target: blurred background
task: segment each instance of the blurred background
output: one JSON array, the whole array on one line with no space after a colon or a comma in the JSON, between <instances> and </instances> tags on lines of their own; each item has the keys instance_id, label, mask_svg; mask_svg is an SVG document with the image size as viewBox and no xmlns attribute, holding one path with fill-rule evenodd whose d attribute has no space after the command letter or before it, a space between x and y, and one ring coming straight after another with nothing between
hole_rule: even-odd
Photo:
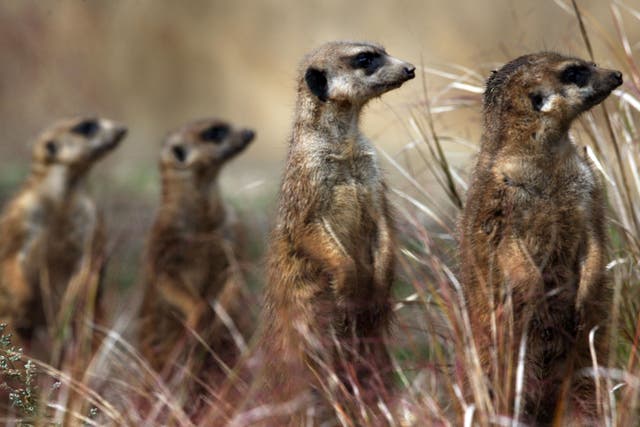
<instances>
[{"instance_id":1,"label":"blurred background","mask_svg":"<svg viewBox=\"0 0 640 427\"><path fill-rule=\"evenodd\" d=\"M258 136L253 145L222 173L223 190L240 210L260 209L255 218L264 230L268 229L286 148L295 101L295 81L298 62L307 51L331 39L361 39L381 42L390 54L412 62L426 73L368 106L362 126L378 147L397 157L413 137L406 117L424 108L425 86L431 96L452 82L432 70L470 74L480 86L488 72L511 58L527 52L548 49L586 56L579 28L566 3L559 1L471 0L325 0L321 1L265 0L261 1L59 0L0 1L0 195L4 198L13 193L28 171L31 142L40 131L58 118L81 114L99 115L123 121L131 130L121 147L92 172L92 188L115 231L115 242L136 257L142 243L141 227L147 227L156 205L159 186L156 162L163 135L186 121L214 115L256 129ZM612 64L606 40L616 37L609 3L596 0L578 0L584 14L594 17L601 26L589 28L599 35L594 56L603 65ZM465 113L446 116L436 122L437 132L477 142L480 128L478 103ZM474 146L450 146L450 160L463 171L471 163ZM625 28L631 40L638 40L639 27ZM395 185L393 170L383 158L383 166L389 170L391 185ZM640 7L639 0L630 0L629 6Z\"/></svg>"}]
</instances>

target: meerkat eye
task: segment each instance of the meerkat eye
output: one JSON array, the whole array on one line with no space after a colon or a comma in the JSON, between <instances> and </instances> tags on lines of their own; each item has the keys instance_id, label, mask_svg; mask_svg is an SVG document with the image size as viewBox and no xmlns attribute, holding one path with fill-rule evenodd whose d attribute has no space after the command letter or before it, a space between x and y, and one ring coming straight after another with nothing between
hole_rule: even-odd
<instances>
[{"instance_id":1,"label":"meerkat eye","mask_svg":"<svg viewBox=\"0 0 640 427\"><path fill-rule=\"evenodd\" d=\"M175 146L173 147L172 148L172 152L175 158L180 162L184 162L186 158L186 150L181 146Z\"/></svg>"},{"instance_id":2,"label":"meerkat eye","mask_svg":"<svg viewBox=\"0 0 640 427\"><path fill-rule=\"evenodd\" d=\"M215 125L206 129L200 133L200 138L202 141L220 143L226 138L230 131L229 127L225 125Z\"/></svg>"},{"instance_id":3,"label":"meerkat eye","mask_svg":"<svg viewBox=\"0 0 640 427\"><path fill-rule=\"evenodd\" d=\"M71 130L72 133L83 136L87 138L90 138L95 135L98 131L100 127L96 120L92 119L88 119L90 120L85 120L81 122L74 126Z\"/></svg>"},{"instance_id":4,"label":"meerkat eye","mask_svg":"<svg viewBox=\"0 0 640 427\"><path fill-rule=\"evenodd\" d=\"M565 84L574 84L580 87L586 86L588 82L591 75L591 70L587 66L581 65L573 65L566 68L562 73L560 77L561 82Z\"/></svg>"},{"instance_id":5,"label":"meerkat eye","mask_svg":"<svg viewBox=\"0 0 640 427\"><path fill-rule=\"evenodd\" d=\"M379 59L382 58L380 54L376 52L361 52L352 58L351 64L354 69L364 69L368 71L372 69L378 68Z\"/></svg>"}]
</instances>

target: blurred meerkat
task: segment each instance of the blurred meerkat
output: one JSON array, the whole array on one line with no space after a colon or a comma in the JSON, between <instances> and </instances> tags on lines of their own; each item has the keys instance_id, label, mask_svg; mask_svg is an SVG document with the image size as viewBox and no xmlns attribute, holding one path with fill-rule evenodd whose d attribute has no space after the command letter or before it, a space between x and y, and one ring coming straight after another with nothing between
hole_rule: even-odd
<instances>
[{"instance_id":1,"label":"blurred meerkat","mask_svg":"<svg viewBox=\"0 0 640 427\"><path fill-rule=\"evenodd\" d=\"M242 300L242 290L231 272L231 264L239 250L237 232L239 228L221 197L218 181L219 172L226 163L244 150L254 140L254 131L247 129L237 129L225 122L214 119L205 119L190 123L169 134L164 143L161 154L162 200L148 242L146 257L146 275L147 287L142 309L141 341L143 352L154 368L161 371L171 359L178 343L193 330L200 334L214 351L223 351L219 344L227 337L226 328L215 315L212 305L217 297L223 307L237 314L235 304ZM241 323L247 321L238 315L234 320ZM241 332L248 333L246 326L240 325Z\"/></svg>"},{"instance_id":2,"label":"blurred meerkat","mask_svg":"<svg viewBox=\"0 0 640 427\"><path fill-rule=\"evenodd\" d=\"M95 205L83 189L87 174L94 164L117 146L126 133L126 127L109 120L93 118L75 118L61 121L44 131L38 138L33 149L31 172L22 188L8 204L0 220L0 319L26 343L38 332L46 327L52 328L68 309L67 304L74 306L80 302L71 300L80 296L75 292L88 291L86 282L72 280L82 269L90 271L97 268L103 257L104 231L100 216ZM92 292L100 292L96 283Z\"/></svg>"},{"instance_id":3,"label":"blurred meerkat","mask_svg":"<svg viewBox=\"0 0 640 427\"><path fill-rule=\"evenodd\" d=\"M461 222L460 257L463 283L477 347L484 370L489 374L494 397L499 402L497 407L507 411L513 408L515 375L521 337L526 333L526 353L524 374L525 416L542 424L551 423L558 409L563 381L570 381L574 408L588 417L595 409L593 377L579 377L578 370L591 367L588 334L597 325L595 343L599 364L607 362L607 322L611 301L611 290L605 274L606 250L605 204L603 187L588 158L571 141L568 133L572 123L578 116L604 100L623 80L620 72L600 68L592 63L554 53L543 52L523 56L508 63L488 79L484 99L484 134ZM492 337L491 325L496 322L506 336ZM510 341L506 331L514 333Z\"/></svg>"},{"instance_id":4,"label":"blurred meerkat","mask_svg":"<svg viewBox=\"0 0 640 427\"><path fill-rule=\"evenodd\" d=\"M329 373L316 362L322 358L330 369L340 372L338 354L354 365L359 380L373 382L376 368L390 368L383 337L391 319L390 290L394 272L394 233L384 180L378 165L375 150L359 128L360 111L368 101L402 85L405 81L414 78L414 66L388 55L381 46L368 43L337 41L326 43L308 55L302 62L299 74L295 117L285 172L281 187L278 216L268 252L268 281L266 289L262 337L266 366L265 386L285 399L297 397L312 384L321 389L314 376L328 377ZM333 346L334 337L340 343Z\"/></svg>"}]
</instances>

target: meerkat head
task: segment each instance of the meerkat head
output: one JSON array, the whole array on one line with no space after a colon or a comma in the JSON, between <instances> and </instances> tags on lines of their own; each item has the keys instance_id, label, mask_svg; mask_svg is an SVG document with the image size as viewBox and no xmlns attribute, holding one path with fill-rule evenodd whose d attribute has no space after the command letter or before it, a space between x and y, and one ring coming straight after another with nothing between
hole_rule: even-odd
<instances>
[{"instance_id":1,"label":"meerkat head","mask_svg":"<svg viewBox=\"0 0 640 427\"><path fill-rule=\"evenodd\" d=\"M369 43L359 42L335 41L323 45L311 53L303 60L301 74L299 82L301 92L310 94L312 98L324 103L332 102L362 105L372 98L379 96L388 91L399 87L406 81L415 77L415 68L412 64L402 61L387 54L381 46Z\"/></svg>"},{"instance_id":2,"label":"meerkat head","mask_svg":"<svg viewBox=\"0 0 640 427\"><path fill-rule=\"evenodd\" d=\"M175 170L205 172L217 171L223 164L244 150L254 140L255 132L249 129L236 129L226 122L215 119L203 119L188 124L169 134L165 141L161 156L161 163L163 167Z\"/></svg>"},{"instance_id":3,"label":"meerkat head","mask_svg":"<svg viewBox=\"0 0 640 427\"><path fill-rule=\"evenodd\" d=\"M33 157L36 164L41 165L64 165L72 172L77 174L88 170L93 163L115 148L126 134L127 130L123 125L106 119L96 118L75 118L59 122L42 133L35 144L33 151Z\"/></svg>"},{"instance_id":4,"label":"meerkat head","mask_svg":"<svg viewBox=\"0 0 640 427\"><path fill-rule=\"evenodd\" d=\"M523 122L535 124L544 134L548 131L566 132L572 122L578 115L603 101L614 89L622 84L622 74L618 71L601 68L591 62L550 52L541 52L520 57L510 62L494 73L488 80L484 100L485 114L490 121L501 121L508 115L521 118Z\"/></svg>"}]
</instances>

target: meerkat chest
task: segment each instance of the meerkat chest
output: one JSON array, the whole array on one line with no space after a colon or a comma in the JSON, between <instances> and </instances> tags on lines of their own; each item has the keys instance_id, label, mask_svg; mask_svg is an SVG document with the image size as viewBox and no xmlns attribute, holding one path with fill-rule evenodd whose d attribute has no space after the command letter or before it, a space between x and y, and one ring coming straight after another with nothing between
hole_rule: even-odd
<instances>
[{"instance_id":1,"label":"meerkat chest","mask_svg":"<svg viewBox=\"0 0 640 427\"><path fill-rule=\"evenodd\" d=\"M354 258L362 260L363 265L371 264L368 258L369 248L373 238L382 209L381 191L382 183L374 157L365 156L348 161L331 162L331 172L327 176L326 185L328 195L323 210L323 222L331 227L332 232L342 245Z\"/></svg>"},{"instance_id":2,"label":"meerkat chest","mask_svg":"<svg viewBox=\"0 0 640 427\"><path fill-rule=\"evenodd\" d=\"M374 152L364 152L351 156L328 156L326 166L325 184L329 190L333 207L338 211L349 210L354 212L366 207L368 209L375 209L377 205L376 195L381 184L380 176Z\"/></svg>"},{"instance_id":3,"label":"meerkat chest","mask_svg":"<svg viewBox=\"0 0 640 427\"><path fill-rule=\"evenodd\" d=\"M55 217L47 227L46 238L47 267L50 273L61 285L68 281L72 275L80 269L83 257L88 257L92 255L92 248L98 225L98 216L95 206L91 200L85 198L81 198L72 203L65 210Z\"/></svg>"},{"instance_id":4,"label":"meerkat chest","mask_svg":"<svg viewBox=\"0 0 640 427\"><path fill-rule=\"evenodd\" d=\"M18 200L21 204L25 205L23 211L25 238L21 251L24 256L28 256L29 252L36 248L61 256L82 250L88 237L96 227L96 212L92 203L83 199L71 201L67 206L55 206L50 203L29 197L22 197L26 201Z\"/></svg>"},{"instance_id":5,"label":"meerkat chest","mask_svg":"<svg viewBox=\"0 0 640 427\"><path fill-rule=\"evenodd\" d=\"M503 182L507 196L506 211L510 213L511 218L510 223L518 238L525 242L532 253L538 252L547 255L552 251L562 251L566 254L577 253L582 242L587 225L592 219L594 192L596 184L595 177L590 167L580 159L576 159L553 171L528 167L520 173L503 174Z\"/></svg>"},{"instance_id":6,"label":"meerkat chest","mask_svg":"<svg viewBox=\"0 0 640 427\"><path fill-rule=\"evenodd\" d=\"M378 185L380 174L375 153L370 149L353 149L346 152L330 153L326 155L322 167L324 178L328 186L351 186L366 191Z\"/></svg>"},{"instance_id":7,"label":"meerkat chest","mask_svg":"<svg viewBox=\"0 0 640 427\"><path fill-rule=\"evenodd\" d=\"M229 264L228 255L225 250L226 243L220 234L218 230L210 232L191 233L181 236L181 245L176 245L179 250L174 252L169 261L172 269L178 272L182 279L182 283L186 286L195 294L205 296L210 288L217 288Z\"/></svg>"}]
</instances>

